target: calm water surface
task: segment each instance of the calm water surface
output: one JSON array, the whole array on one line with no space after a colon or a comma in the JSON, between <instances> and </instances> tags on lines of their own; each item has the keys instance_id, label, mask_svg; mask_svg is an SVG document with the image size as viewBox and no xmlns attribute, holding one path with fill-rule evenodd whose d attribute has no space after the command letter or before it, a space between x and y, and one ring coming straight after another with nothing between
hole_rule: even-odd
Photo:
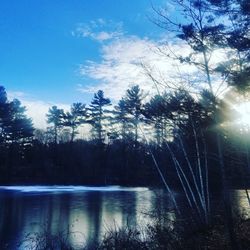
<instances>
[{"instance_id":1,"label":"calm water surface","mask_svg":"<svg viewBox=\"0 0 250 250\"><path fill-rule=\"evenodd\" d=\"M157 203L155 193L146 188L99 187L76 187L72 186L68 187L59 186L47 187L42 186L30 187L0 187L0 249L25 249L24 245L17 247L18 243L25 241L26 244L29 233L37 233L45 231L52 234L56 234L59 232L66 234L69 230L69 240L75 246L77 246L97 240L108 230L114 227L120 227L128 225L146 224L149 219L146 214L150 213L154 208Z\"/></svg>"},{"instance_id":2,"label":"calm water surface","mask_svg":"<svg viewBox=\"0 0 250 250\"><path fill-rule=\"evenodd\" d=\"M122 227L128 225L145 225L150 222L149 214L155 209L159 207L164 210L172 206L170 199L164 199L164 204L157 198L159 193L145 188L99 187L77 187L71 186L67 187L59 186L47 187L49 186L23 187L0 187L0 249L20 250L27 249L27 241L29 234L36 233L40 233L45 231L51 234L64 233L70 232L69 237L70 243L76 247L94 241L99 240L106 231L115 227ZM240 212L250 213L245 192L239 190L233 192L232 197L237 209L240 207ZM176 194L177 199L182 200L181 196ZM26 242L19 247L19 242Z\"/></svg>"}]
</instances>

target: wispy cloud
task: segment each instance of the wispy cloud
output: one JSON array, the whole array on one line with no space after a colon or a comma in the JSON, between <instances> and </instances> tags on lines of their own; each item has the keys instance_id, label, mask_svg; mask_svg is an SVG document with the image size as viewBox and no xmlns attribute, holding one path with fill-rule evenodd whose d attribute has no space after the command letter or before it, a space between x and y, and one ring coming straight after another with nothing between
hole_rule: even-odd
<instances>
[{"instance_id":1,"label":"wispy cloud","mask_svg":"<svg viewBox=\"0 0 250 250\"><path fill-rule=\"evenodd\" d=\"M102 44L101 51L101 62L87 61L80 66L80 73L86 77L86 76L99 82L98 84L94 84L87 86L82 86L78 88L81 92L94 92L99 89L103 89L107 95L115 100L119 99L131 85L137 84L147 92L156 93L156 86L147 73L153 74L156 80L165 84L174 85L173 80L175 77L175 81L184 82L184 75L194 74L193 73L197 68L183 65L180 73L178 63L166 56L167 47L162 42L158 42L145 38L140 38L136 36L123 36L118 39L114 39L106 44ZM188 55L190 51L189 51L188 47L182 44L172 44L171 47L174 51L181 51L182 55Z\"/></svg>"},{"instance_id":2,"label":"wispy cloud","mask_svg":"<svg viewBox=\"0 0 250 250\"><path fill-rule=\"evenodd\" d=\"M73 36L81 37L90 38L99 42L107 41L113 39L121 37L123 34L123 28L122 30L123 23L121 22L114 22L110 20L107 20L100 18L99 19L90 21L91 22L85 23L79 23L76 28L72 33Z\"/></svg>"},{"instance_id":3,"label":"wispy cloud","mask_svg":"<svg viewBox=\"0 0 250 250\"><path fill-rule=\"evenodd\" d=\"M155 40L145 37L142 38L134 35L129 35L122 31L122 25L119 25L119 35L104 34L92 32L93 28L105 27L106 21L102 19L92 22L89 30L82 33L82 37L103 40L107 38L105 43L100 43L100 61L93 61L89 60L84 62L80 67L80 74L93 80L94 84L78 86L78 90L84 93L91 93L95 92L99 89L103 89L108 96L115 100L119 99L131 85L137 84L148 93L154 93L162 89L184 87L194 86L192 90L197 90L203 88L206 84L206 78L203 71L198 67L191 64L182 63L178 60L172 58L177 57L188 57L192 51L189 46L173 37L169 39L172 43L166 44L166 35L162 35L159 40ZM216 51L209 60L215 64L222 61L225 53L222 51ZM193 55L198 63L203 59L199 56ZM151 76L155 77L153 82Z\"/></svg>"}]
</instances>

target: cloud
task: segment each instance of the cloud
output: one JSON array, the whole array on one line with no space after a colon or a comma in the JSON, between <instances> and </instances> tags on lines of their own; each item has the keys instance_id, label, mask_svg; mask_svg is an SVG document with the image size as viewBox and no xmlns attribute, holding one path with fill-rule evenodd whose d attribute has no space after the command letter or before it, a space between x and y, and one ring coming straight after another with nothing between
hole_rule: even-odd
<instances>
[{"instance_id":1,"label":"cloud","mask_svg":"<svg viewBox=\"0 0 250 250\"><path fill-rule=\"evenodd\" d=\"M57 103L47 102L40 100L34 100L36 99L30 97L29 95L22 92L17 91L19 92L8 91L8 99L11 100L15 98L19 99L21 101L22 105L26 107L26 113L28 117L32 118L33 123L35 128L44 129L46 129L48 125L46 121L47 120L46 115L48 112L49 108L55 105L65 110L69 110L70 106L70 105L62 103Z\"/></svg>"},{"instance_id":2,"label":"cloud","mask_svg":"<svg viewBox=\"0 0 250 250\"><path fill-rule=\"evenodd\" d=\"M91 22L85 23L79 23L76 28L72 33L73 36L86 38L90 38L99 42L102 42L121 37L123 35L123 31L122 26L123 26L122 22L114 22L110 20L107 20L100 18L99 19L90 21Z\"/></svg>"},{"instance_id":3,"label":"cloud","mask_svg":"<svg viewBox=\"0 0 250 250\"><path fill-rule=\"evenodd\" d=\"M183 63L173 58L182 56L184 58L189 56L192 52L189 46L182 41L178 41L172 38L167 40L173 41L166 45L166 36L162 36L158 41L145 37L141 38L137 36L123 34L118 37L112 38L105 43L101 43L100 55L101 61L93 61L89 60L84 62L80 67L80 73L83 77L92 79L94 83L87 86L78 86L78 90L84 93L93 93L100 89L104 90L107 96L115 100L119 100L124 94L127 89L132 85L138 84L145 92L154 94L158 91L169 89L175 89L181 86L197 92L202 88L207 87L205 72L192 64ZM211 57L211 63L215 65L224 60L224 51L217 50ZM195 59L197 63L204 61L201 55L192 55ZM217 75L213 80L219 86L219 78Z\"/></svg>"},{"instance_id":4,"label":"cloud","mask_svg":"<svg viewBox=\"0 0 250 250\"><path fill-rule=\"evenodd\" d=\"M28 94L21 92L17 91L13 92L14 91L8 91L8 99L11 100L15 98L19 99L21 101L22 105L26 107L26 113L27 117L31 118L34 126L37 129L41 129L46 130L47 126L48 127L46 114L48 113L49 108L50 108L54 105L64 110L65 111L69 111L70 109L70 104L60 103L47 102L40 100L35 100L31 98ZM84 125L78 128L78 133L77 138L85 139L89 139L90 137L90 126L88 125Z\"/></svg>"},{"instance_id":5,"label":"cloud","mask_svg":"<svg viewBox=\"0 0 250 250\"><path fill-rule=\"evenodd\" d=\"M101 62L87 61L80 66L80 74L85 77L88 77L100 83L86 86L80 86L78 89L82 92L86 92L91 93L95 92L99 89L103 89L108 96L115 100L121 99L121 97L130 86L137 84L144 89L146 93L156 93L157 91L156 86L147 73L154 75L155 79L165 85L174 87L175 83L172 80L187 82L183 79L188 75L193 74L197 69L191 66L183 65L180 73L179 64L175 61L166 56L167 50L166 45L161 42L157 42L146 38L140 38L136 36L123 36L118 39L115 39L106 44L102 44L101 49ZM183 44L172 44L171 49L175 51L181 51L182 55L188 55L190 52L189 48Z\"/></svg>"},{"instance_id":6,"label":"cloud","mask_svg":"<svg viewBox=\"0 0 250 250\"><path fill-rule=\"evenodd\" d=\"M164 83L164 90L166 86L173 87L176 85L176 81L183 84L187 84L188 80L190 74L201 77L193 72L198 70L193 66L183 64L180 73L179 65L176 60L172 60L165 54L169 53L169 49L164 42L166 39L166 35L157 41L150 39L146 37L142 38L134 35L128 35L123 30L123 24L99 18L88 23L82 23L78 24L76 29L72 34L79 37L92 39L100 42L100 53L101 61L96 61L86 60L80 67L80 74L86 78L92 79L94 83L87 86L78 86L78 90L84 93L93 93L100 89L104 90L106 94L114 100L120 99L127 89L132 85L138 84L142 88L148 93L156 93L162 86L156 86L149 75L153 75L156 81ZM171 50L181 52L181 56L189 56L190 50L187 45L175 42L169 46Z\"/></svg>"}]
</instances>

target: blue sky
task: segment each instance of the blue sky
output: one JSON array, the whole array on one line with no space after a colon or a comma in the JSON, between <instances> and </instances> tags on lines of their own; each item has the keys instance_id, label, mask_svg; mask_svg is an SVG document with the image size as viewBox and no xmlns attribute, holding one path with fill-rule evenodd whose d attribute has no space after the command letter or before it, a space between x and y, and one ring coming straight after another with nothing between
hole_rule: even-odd
<instances>
[{"instance_id":1,"label":"blue sky","mask_svg":"<svg viewBox=\"0 0 250 250\"><path fill-rule=\"evenodd\" d=\"M168 5L168 14L173 17L177 16L174 9L166 0L39 0L0 0L0 32L1 36L0 43L0 85L5 86L10 99L18 97L27 108L27 113L33 120L35 127L46 128L46 114L52 105L56 105L67 110L73 102L82 102L88 104L97 90L103 89L106 95L115 103L131 85L138 84L148 93L156 91L152 81L145 72L145 68L157 76L159 81L164 82L167 78L177 79L178 67L165 56L161 55L157 49L166 50L165 42L169 35L150 21L148 17L152 15L151 2L155 6L161 6ZM183 55L190 52L187 48L180 44L170 42L171 49L179 52ZM190 67L186 67L186 71L190 73ZM185 66L181 71L185 72ZM142 63L145 67L141 67Z\"/></svg>"},{"instance_id":2,"label":"blue sky","mask_svg":"<svg viewBox=\"0 0 250 250\"><path fill-rule=\"evenodd\" d=\"M116 31L116 24L120 24L119 28L124 36L134 35L140 37L157 37L161 31L149 21L147 16L152 12L149 0L138 0L134 1L130 0L84 0L12 0L2 0L0 4L1 15L0 16L0 31L1 35L0 44L1 63L0 64L0 84L4 85L8 91L21 92L32 98L50 102L65 103L71 103L75 101L80 101L87 102L92 98L92 93L83 93L77 90L79 85L84 86L88 84L94 85L97 81L87 76L82 76L79 72L80 65L84 65L86 61L93 61L98 62L102 60L100 54L104 41L100 42L90 37L85 37L75 33L79 27L91 26L91 22L98 22L98 20L102 20L107 23L101 27L95 27L95 32L101 32L102 27L106 32ZM163 1L152 1L157 5Z\"/></svg>"}]
</instances>

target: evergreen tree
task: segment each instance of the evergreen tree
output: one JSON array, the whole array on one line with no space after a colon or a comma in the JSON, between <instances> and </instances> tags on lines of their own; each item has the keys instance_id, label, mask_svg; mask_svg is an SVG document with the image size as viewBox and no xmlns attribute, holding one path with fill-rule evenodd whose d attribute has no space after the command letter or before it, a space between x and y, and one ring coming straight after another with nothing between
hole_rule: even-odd
<instances>
[{"instance_id":1,"label":"evergreen tree","mask_svg":"<svg viewBox=\"0 0 250 250\"><path fill-rule=\"evenodd\" d=\"M103 142L105 133L104 124L105 122L108 118L107 114L110 112L104 108L107 106L111 106L111 102L109 98L105 98L104 96L104 92L100 89L98 92L94 94L94 97L91 103L89 108L90 114L90 119L89 121L92 126L93 137L97 139L99 142Z\"/></svg>"},{"instance_id":2,"label":"evergreen tree","mask_svg":"<svg viewBox=\"0 0 250 250\"><path fill-rule=\"evenodd\" d=\"M218 20L223 20L224 25L223 34L224 37L223 42L223 47L220 42L219 45L224 48L228 56L226 60L220 64L217 68L218 71L222 73L222 75L227 76L229 85L235 86L238 91L243 92L249 91L250 83L250 39L249 35L250 25L250 2L247 0L210 0L211 3L215 8L214 12L216 16L219 16ZM215 42L217 45L217 40Z\"/></svg>"},{"instance_id":3,"label":"evergreen tree","mask_svg":"<svg viewBox=\"0 0 250 250\"><path fill-rule=\"evenodd\" d=\"M198 82L200 85L204 81L211 93L216 93L212 79L211 73L214 72L217 65L213 65L212 61L213 59L215 49L223 45L225 40L223 35L224 25L216 23L216 16L211 7L209 0L172 0L170 1L178 10L178 14L183 18L177 19L179 20L172 19L162 11L155 10L160 17L156 22L159 26L171 32L174 32L178 38L185 42L189 46L191 50L188 55L184 55L171 51L171 56L183 63L196 66L200 70L205 73L204 78L201 75Z\"/></svg>"},{"instance_id":4,"label":"evergreen tree","mask_svg":"<svg viewBox=\"0 0 250 250\"><path fill-rule=\"evenodd\" d=\"M117 128L122 139L123 140L125 140L129 135L130 134L132 125L130 123L130 119L128 116L128 112L127 108L126 101L123 97L114 108L113 115L114 113L114 117L112 120L115 125L119 124L118 125L118 128Z\"/></svg>"},{"instance_id":5,"label":"evergreen tree","mask_svg":"<svg viewBox=\"0 0 250 250\"><path fill-rule=\"evenodd\" d=\"M124 99L124 104L126 108L130 124L132 124L134 128L134 139L136 143L138 140L138 132L139 124L142 112L143 106L142 101L144 97L142 92L139 86L137 85L133 86L131 88L127 90L126 95Z\"/></svg>"},{"instance_id":6,"label":"evergreen tree","mask_svg":"<svg viewBox=\"0 0 250 250\"><path fill-rule=\"evenodd\" d=\"M47 116L47 120L48 124L52 124L53 128L54 143L57 144L58 140L58 137L59 129L62 128L63 124L63 119L65 115L63 109L58 109L57 106L52 106L49 110Z\"/></svg>"},{"instance_id":7,"label":"evergreen tree","mask_svg":"<svg viewBox=\"0 0 250 250\"><path fill-rule=\"evenodd\" d=\"M155 137L158 145L159 145L166 139L167 135L167 125L170 121L169 118L171 118L171 110L169 109L168 100L168 96L169 95L166 94L162 95L157 95L153 97L152 97L150 101L144 105L144 109L143 113L146 119L146 121L153 125L155 129Z\"/></svg>"},{"instance_id":8,"label":"evergreen tree","mask_svg":"<svg viewBox=\"0 0 250 250\"><path fill-rule=\"evenodd\" d=\"M2 86L0 86L0 143L3 143L4 139L4 130L5 122L8 117L9 113L9 104L7 102L7 94L4 87Z\"/></svg>"},{"instance_id":9,"label":"evergreen tree","mask_svg":"<svg viewBox=\"0 0 250 250\"><path fill-rule=\"evenodd\" d=\"M26 108L20 104L22 103L17 99L12 100L14 101L8 102L6 91L3 86L0 86L0 138L1 143L21 143L23 144L29 142L33 135L34 130L31 119L27 117L25 113Z\"/></svg>"},{"instance_id":10,"label":"evergreen tree","mask_svg":"<svg viewBox=\"0 0 250 250\"><path fill-rule=\"evenodd\" d=\"M12 142L22 142L22 143L30 141L31 137L33 137L34 128L33 127L32 121L29 117L28 119L25 113L26 109L24 106L21 106L21 102L19 100L15 99L13 101L9 103L10 114L9 119L6 120L6 131L8 140Z\"/></svg>"},{"instance_id":11,"label":"evergreen tree","mask_svg":"<svg viewBox=\"0 0 250 250\"><path fill-rule=\"evenodd\" d=\"M63 121L64 126L69 127L71 130L71 142L73 142L75 137L77 133L77 128L81 125L86 122L87 111L86 110L85 104L79 103L73 103L71 107L71 108L70 112L66 112L65 116L64 117L64 123Z\"/></svg>"}]
</instances>

